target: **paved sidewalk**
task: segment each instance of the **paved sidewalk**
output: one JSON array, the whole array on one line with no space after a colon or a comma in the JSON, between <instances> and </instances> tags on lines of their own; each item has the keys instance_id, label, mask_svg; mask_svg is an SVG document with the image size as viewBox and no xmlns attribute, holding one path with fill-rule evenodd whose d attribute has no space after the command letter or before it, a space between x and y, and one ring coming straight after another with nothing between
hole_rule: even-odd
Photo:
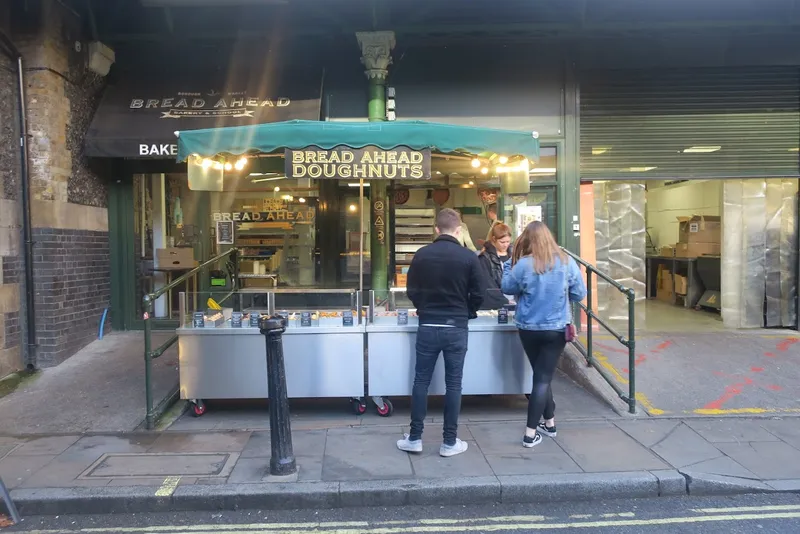
<instances>
[{"instance_id":1,"label":"paved sidewalk","mask_svg":"<svg viewBox=\"0 0 800 534\"><path fill-rule=\"evenodd\" d=\"M559 423L559 435L532 450L520 447L523 421L469 422L460 427L460 436L470 444L467 453L447 460L438 456L442 425L432 418L426 428L424 453L415 456L396 450L395 443L407 429L401 420L386 420L387 424L293 430L294 449L299 467L299 474L279 480L268 475L270 439L267 431L220 431L74 435L22 438L0 438L0 473L25 514L140 512L250 508L262 509L415 504L465 504L477 502L520 502L670 495L800 491L800 420L793 418L662 419L569 421Z\"/></svg>"}]
</instances>

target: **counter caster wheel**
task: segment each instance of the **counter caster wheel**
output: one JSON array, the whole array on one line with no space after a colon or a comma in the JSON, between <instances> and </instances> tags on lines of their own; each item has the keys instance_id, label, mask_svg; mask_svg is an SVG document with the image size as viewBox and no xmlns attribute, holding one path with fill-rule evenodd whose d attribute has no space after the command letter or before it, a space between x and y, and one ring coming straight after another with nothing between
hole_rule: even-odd
<instances>
[{"instance_id":1,"label":"counter caster wheel","mask_svg":"<svg viewBox=\"0 0 800 534\"><path fill-rule=\"evenodd\" d=\"M199 417L206 413L206 406L202 400L196 400L192 401L191 412L194 417Z\"/></svg>"},{"instance_id":2,"label":"counter caster wheel","mask_svg":"<svg viewBox=\"0 0 800 534\"><path fill-rule=\"evenodd\" d=\"M354 398L350 400L351 404L351 407L355 415L363 415L366 411L367 407L366 403L363 399L359 398Z\"/></svg>"},{"instance_id":3,"label":"counter caster wheel","mask_svg":"<svg viewBox=\"0 0 800 534\"><path fill-rule=\"evenodd\" d=\"M393 406L391 402L388 398L382 398L380 403L376 403L376 410L378 415L382 417L390 417L393 413Z\"/></svg>"}]
</instances>

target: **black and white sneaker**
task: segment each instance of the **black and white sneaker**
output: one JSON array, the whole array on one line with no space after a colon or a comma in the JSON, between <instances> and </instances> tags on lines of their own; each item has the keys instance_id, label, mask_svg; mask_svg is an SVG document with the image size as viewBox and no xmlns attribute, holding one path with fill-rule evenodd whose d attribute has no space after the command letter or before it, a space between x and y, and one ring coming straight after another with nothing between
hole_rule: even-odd
<instances>
[{"instance_id":1,"label":"black and white sneaker","mask_svg":"<svg viewBox=\"0 0 800 534\"><path fill-rule=\"evenodd\" d=\"M541 435L538 431L533 438L526 435L523 438L522 445L526 448L532 448L541 443L542 439Z\"/></svg>"},{"instance_id":2,"label":"black and white sneaker","mask_svg":"<svg viewBox=\"0 0 800 534\"><path fill-rule=\"evenodd\" d=\"M542 421L537 427L537 431L554 439L557 435L556 426L548 427Z\"/></svg>"}]
</instances>

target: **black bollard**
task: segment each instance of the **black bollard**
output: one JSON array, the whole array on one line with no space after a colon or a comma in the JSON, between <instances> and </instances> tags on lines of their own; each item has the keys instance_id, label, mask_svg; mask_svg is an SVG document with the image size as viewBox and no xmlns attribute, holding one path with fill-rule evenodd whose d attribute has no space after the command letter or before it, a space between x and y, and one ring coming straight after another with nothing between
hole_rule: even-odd
<instances>
[{"instance_id":1,"label":"black bollard","mask_svg":"<svg viewBox=\"0 0 800 534\"><path fill-rule=\"evenodd\" d=\"M270 473L276 476L285 476L297 472L296 462L293 452L290 418L282 340L282 335L286 328L287 322L286 318L278 316L262 317L259 321L260 332L265 336L267 365L270 420L271 448Z\"/></svg>"}]
</instances>

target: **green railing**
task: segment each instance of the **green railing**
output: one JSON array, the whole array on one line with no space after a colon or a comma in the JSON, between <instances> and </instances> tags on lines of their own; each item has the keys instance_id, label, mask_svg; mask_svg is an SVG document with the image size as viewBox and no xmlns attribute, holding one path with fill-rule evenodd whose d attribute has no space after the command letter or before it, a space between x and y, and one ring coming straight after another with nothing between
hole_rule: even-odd
<instances>
[{"instance_id":1,"label":"green railing","mask_svg":"<svg viewBox=\"0 0 800 534\"><path fill-rule=\"evenodd\" d=\"M164 412L177 397L179 393L179 384L154 408L152 385L152 362L160 357L178 341L178 335L174 334L157 348L152 349L152 327L154 304L157 299L207 268L230 256L233 264L232 280L233 288L228 294L217 301L220 305L237 293L238 281L238 260L237 249L234 248L226 252L216 256L190 270L163 287L143 297L144 343L146 406L146 415L145 422L148 431L154 428L156 419ZM202 293L198 289L198 295Z\"/></svg>"},{"instance_id":2,"label":"green railing","mask_svg":"<svg viewBox=\"0 0 800 534\"><path fill-rule=\"evenodd\" d=\"M633 289L625 287L578 256L564 249L576 262L586 269L587 304L576 303L587 315L586 342L585 348L580 340L576 339L573 344L586 360L587 365L592 366L627 404L629 413L636 414L635 347L635 293ZM598 365L594 357L593 336L593 320L604 328L619 342L628 350L628 391L626 392L608 372L603 366ZM592 308L593 296L593 275L597 276L625 295L628 302L628 333L627 338L615 330L612 326L596 315Z\"/></svg>"}]
</instances>

